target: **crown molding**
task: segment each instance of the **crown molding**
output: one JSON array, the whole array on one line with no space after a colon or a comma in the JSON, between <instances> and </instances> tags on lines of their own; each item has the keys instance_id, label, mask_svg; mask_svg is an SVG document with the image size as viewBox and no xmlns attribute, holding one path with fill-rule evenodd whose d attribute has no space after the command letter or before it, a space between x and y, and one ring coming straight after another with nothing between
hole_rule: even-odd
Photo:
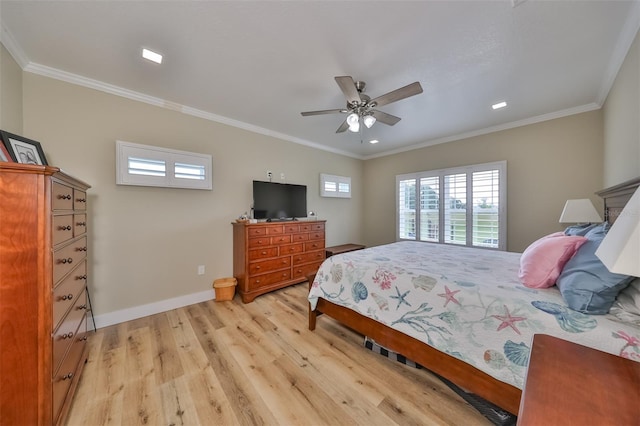
<instances>
[{"instance_id":1,"label":"crown molding","mask_svg":"<svg viewBox=\"0 0 640 426\"><path fill-rule=\"evenodd\" d=\"M11 33L4 24L2 20L0 20L0 41L11 55L16 62L23 70L27 66L29 62L28 58Z\"/></svg>"}]
</instances>

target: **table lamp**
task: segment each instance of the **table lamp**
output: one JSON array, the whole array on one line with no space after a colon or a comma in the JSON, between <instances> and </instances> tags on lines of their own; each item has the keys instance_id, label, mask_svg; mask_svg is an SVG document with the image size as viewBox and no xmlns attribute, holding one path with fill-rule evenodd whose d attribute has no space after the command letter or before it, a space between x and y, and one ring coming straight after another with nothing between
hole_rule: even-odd
<instances>
[{"instance_id":1,"label":"table lamp","mask_svg":"<svg viewBox=\"0 0 640 426\"><path fill-rule=\"evenodd\" d=\"M602 220L595 208L592 202L588 199L568 199L566 202L559 221L561 223L589 223L602 222Z\"/></svg>"}]
</instances>

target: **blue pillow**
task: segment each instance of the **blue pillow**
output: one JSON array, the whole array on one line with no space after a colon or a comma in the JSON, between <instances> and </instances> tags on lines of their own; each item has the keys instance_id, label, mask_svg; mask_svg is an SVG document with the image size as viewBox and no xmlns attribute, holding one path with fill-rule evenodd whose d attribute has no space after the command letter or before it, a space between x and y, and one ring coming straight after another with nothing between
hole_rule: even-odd
<instances>
[{"instance_id":1,"label":"blue pillow","mask_svg":"<svg viewBox=\"0 0 640 426\"><path fill-rule=\"evenodd\" d=\"M565 229L564 234L568 236L585 236L588 232L597 227L601 225L597 224L583 224L581 225L576 225L570 226Z\"/></svg>"},{"instance_id":2,"label":"blue pillow","mask_svg":"<svg viewBox=\"0 0 640 426\"><path fill-rule=\"evenodd\" d=\"M618 294L622 290L632 281L633 277L621 274L611 273L601 261L595 255L596 250L604 238L609 227L606 222L589 230L585 236L589 239L580 247L576 253L565 265L556 283L560 290L563 297L569 308L587 314L607 314Z\"/></svg>"}]
</instances>

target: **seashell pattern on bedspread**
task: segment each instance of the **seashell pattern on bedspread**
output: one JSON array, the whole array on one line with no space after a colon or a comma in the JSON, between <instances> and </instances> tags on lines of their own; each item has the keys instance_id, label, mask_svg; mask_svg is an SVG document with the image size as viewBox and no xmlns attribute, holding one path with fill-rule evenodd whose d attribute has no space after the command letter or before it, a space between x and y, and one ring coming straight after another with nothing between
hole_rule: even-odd
<instances>
[{"instance_id":1,"label":"seashell pattern on bedspread","mask_svg":"<svg viewBox=\"0 0 640 426\"><path fill-rule=\"evenodd\" d=\"M520 254L456 246L415 242L398 242L333 256L322 264L311 287L309 301L313 310L319 297L346 307L422 341L437 349L472 365L497 379L522 389L533 335L537 333L548 334L640 362L640 326L623 322L610 315L586 315L567 308L557 287L534 289L523 287L518 280Z\"/></svg>"}]
</instances>

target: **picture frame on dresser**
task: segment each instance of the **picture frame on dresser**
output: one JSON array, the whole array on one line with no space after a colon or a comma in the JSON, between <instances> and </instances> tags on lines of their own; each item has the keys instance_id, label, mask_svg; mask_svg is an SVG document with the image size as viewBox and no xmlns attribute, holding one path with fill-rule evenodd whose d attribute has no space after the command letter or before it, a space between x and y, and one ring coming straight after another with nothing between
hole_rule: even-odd
<instances>
[{"instance_id":1,"label":"picture frame on dresser","mask_svg":"<svg viewBox=\"0 0 640 426\"><path fill-rule=\"evenodd\" d=\"M11 156L7 150L3 143L0 143L0 161L5 162L14 162Z\"/></svg>"},{"instance_id":2,"label":"picture frame on dresser","mask_svg":"<svg viewBox=\"0 0 640 426\"><path fill-rule=\"evenodd\" d=\"M22 164L48 165L47 160L41 145L39 142L2 130L0 130L0 135L3 144L13 161Z\"/></svg>"}]
</instances>

